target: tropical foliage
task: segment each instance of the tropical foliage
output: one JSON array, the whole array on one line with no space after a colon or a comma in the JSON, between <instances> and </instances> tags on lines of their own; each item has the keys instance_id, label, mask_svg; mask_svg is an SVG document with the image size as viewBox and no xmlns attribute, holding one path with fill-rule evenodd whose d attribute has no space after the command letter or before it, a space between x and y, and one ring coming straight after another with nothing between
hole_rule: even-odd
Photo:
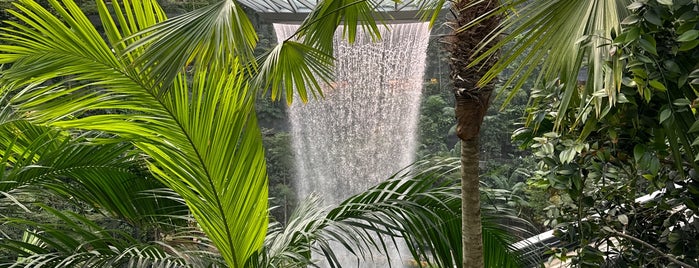
<instances>
[{"instance_id":1,"label":"tropical foliage","mask_svg":"<svg viewBox=\"0 0 699 268\"><path fill-rule=\"evenodd\" d=\"M570 79L577 71L543 73L541 87L532 91L532 105L529 110L528 127L519 130L515 137L534 149L534 155L538 162L538 168L529 184L547 194L551 204L547 209L547 225L556 228L559 236L575 245L571 249L559 248L552 253L563 259L570 259L577 266L597 266L606 262L622 266L673 265L692 267L697 265L697 228L696 136L696 113L695 109L699 55L696 50L699 25L696 1L636 1L622 5L625 10L613 9L616 13L600 17L618 19L615 27L602 28L598 31L582 34L579 43L588 54L578 59L586 60L587 76L580 82ZM521 23L535 25L543 35L552 34L548 18L543 15L522 19ZM557 27L575 26L573 22L558 18ZM568 249L576 252L575 257L568 256ZM606 1L618 6L622 1ZM559 43L559 49L570 47ZM653 194L645 198L637 199L645 194ZM555 1L546 4L557 7ZM589 3L603 1L579 1ZM604 53L594 52L602 48ZM552 39L558 41L573 39Z\"/></svg>"},{"instance_id":2,"label":"tropical foliage","mask_svg":"<svg viewBox=\"0 0 699 268\"><path fill-rule=\"evenodd\" d=\"M324 3L306 21L297 35L305 36L303 43L285 40L258 59L253 56L257 36L241 7L235 1L223 1L168 20L155 1L95 2L101 25L101 32L73 1L50 0L47 7L30 0L21 0L9 12L16 19L5 23L0 34L0 84L2 91L2 180L4 201L28 211L44 211L51 219L43 222L10 215L2 221L13 230L23 230L20 237L7 234L0 244L10 253L2 265L36 267L193 266L197 267L304 266L314 262L312 252L324 254L331 263L337 264L327 241L336 240L362 258L370 248L381 250L394 239L376 241L368 238L373 233L406 238L413 257L449 267L461 261L457 250L460 216L458 190L443 169L453 165L429 164L430 168L415 167L415 173L395 178L354 197L327 213L316 208L313 200L299 208L283 228L274 224L268 229L268 187L262 138L253 106L258 86L269 88L274 99L285 93L288 101L295 88L302 99L321 94L318 80L330 80L333 30L343 21L350 41L357 34L358 20L372 18L368 1L349 5L335 1ZM508 259L504 233L487 224L485 242L496 254L489 254L498 267L516 264L516 259ZM76 206L88 205L89 215L52 208L36 196L61 197L74 201ZM376 26L364 28L377 37Z\"/></svg>"}]
</instances>

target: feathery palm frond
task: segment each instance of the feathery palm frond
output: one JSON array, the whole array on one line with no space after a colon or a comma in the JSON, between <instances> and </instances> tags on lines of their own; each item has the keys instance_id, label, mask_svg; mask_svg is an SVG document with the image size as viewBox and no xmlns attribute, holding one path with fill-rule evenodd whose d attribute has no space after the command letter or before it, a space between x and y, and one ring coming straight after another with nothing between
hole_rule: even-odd
<instances>
[{"instance_id":1,"label":"feathery palm frond","mask_svg":"<svg viewBox=\"0 0 699 268\"><path fill-rule=\"evenodd\" d=\"M79 200L99 209L104 210L112 216L138 225L158 220L148 218L157 215L173 213L184 210L181 206L162 198L144 198L141 192L164 187L162 183L146 175L143 169L145 162L131 144L117 139L110 139L91 132L73 134L53 128L35 125L18 117L8 103L3 101L0 105L3 105L0 126L0 154L4 156L1 163L6 168L0 171L0 191L9 193L16 189L29 187L39 190L48 190L61 195Z\"/></svg>"},{"instance_id":2,"label":"feathery palm frond","mask_svg":"<svg viewBox=\"0 0 699 268\"><path fill-rule=\"evenodd\" d=\"M222 267L222 263L217 261L216 257L200 253L201 249L209 245L198 243L191 239L200 239L195 235L179 236L179 240L172 239L166 242L143 242L122 230L107 229L100 226L94 221L72 212L59 211L42 204L41 209L57 219L54 223L38 223L33 221L17 218L6 218L2 220L2 224L27 228L22 239L15 239L8 237L0 237L0 247L18 255L16 259L0 259L0 266L25 267L184 267L188 265L203 265L199 267Z\"/></svg>"},{"instance_id":3,"label":"feathery palm frond","mask_svg":"<svg viewBox=\"0 0 699 268\"><path fill-rule=\"evenodd\" d=\"M259 267L303 267L313 264L311 253L324 255L330 264L337 266L339 262L330 245L336 243L347 249L358 257L368 259L372 257L372 251L385 251L387 246L395 243L397 238L404 238L414 259L427 261L441 267L450 267L461 263L461 254L460 187L457 181L451 177L458 169L458 160L446 159L438 162L425 162L417 163L382 183L364 192L349 198L337 207L325 213L317 197L312 197L300 204L285 227L277 226L271 228L265 243L264 252L260 252L252 258L249 264ZM485 251L492 267L516 267L522 259L509 245L516 242L510 232L522 230L510 230L499 223L507 221L524 222L508 215L507 211L484 208L484 229Z\"/></svg>"},{"instance_id":4,"label":"feathery palm frond","mask_svg":"<svg viewBox=\"0 0 699 268\"><path fill-rule=\"evenodd\" d=\"M102 38L72 1L49 1L60 17L56 17L37 3L27 0L17 4L18 11L10 12L23 23L13 23L3 29L0 62L13 64L2 72L2 81L13 94L11 101L30 121L67 129L78 129L107 132L127 139L150 157L148 167L155 176L184 199L198 223L231 267L240 267L250 255L261 247L267 225L267 185L260 131L252 107L254 94L249 88L244 75L244 59L229 57L193 67L190 79L183 71L174 77L171 85L151 82L159 81L150 65L131 60L139 55L119 57ZM119 21L118 27L105 27L106 35L114 38L122 36L127 26L132 33L142 30L159 20L157 14L136 12L132 9L122 8L123 13L130 12L133 20ZM101 17L103 25L117 25L104 9ZM151 6L143 10L159 10L155 2L143 2ZM106 8L105 3L99 3L97 7ZM139 53L134 48L126 53ZM115 110L120 113L108 113Z\"/></svg>"},{"instance_id":5,"label":"feathery palm frond","mask_svg":"<svg viewBox=\"0 0 699 268\"><path fill-rule=\"evenodd\" d=\"M217 2L209 6L176 17L132 35L126 39L130 44L123 52L143 51L135 61L137 68L141 62L146 70L152 72L153 83L153 87L160 85L163 92L168 90L176 74L192 63L208 64L213 61L228 60L234 58L244 66L240 71L253 82L252 89L271 88L273 98L280 98L282 87L286 88L287 101L292 101L293 89L297 91L302 101L307 101L309 93L314 97L323 95L319 82L327 83L332 77L333 38L339 25L344 24L345 37L352 43L361 28L375 39L381 38L376 20L381 21L380 16L374 9L376 5L373 1L364 0L334 1L321 1L303 23L298 32L287 40L279 40L278 45L267 53L256 60L251 56L258 37L237 1L226 0ZM132 43L130 38L141 38Z\"/></svg>"},{"instance_id":6,"label":"feathery palm frond","mask_svg":"<svg viewBox=\"0 0 699 268\"><path fill-rule=\"evenodd\" d=\"M502 55L494 67L479 82L485 84L495 78L516 60L521 60L510 78L504 83L503 88L513 88L508 99L512 98L514 94L540 66L539 79L550 81L560 78L565 88L565 94L559 111L565 111L577 87L583 66L587 66L585 92L590 95L597 92L605 92L604 96L609 98L610 104L615 103L621 80L620 74L611 74L605 67L606 62L612 60L607 52L612 41L611 34L620 32L620 22L629 11L625 8L631 1L623 0L556 1L528 1L514 0L500 8L500 13L510 13L515 6L522 7L506 17L500 30L491 34L481 47L493 46L473 61L473 66L501 51ZM597 98L594 104L599 114L602 106L602 98ZM511 49L501 50L502 48L513 44Z\"/></svg>"}]
</instances>

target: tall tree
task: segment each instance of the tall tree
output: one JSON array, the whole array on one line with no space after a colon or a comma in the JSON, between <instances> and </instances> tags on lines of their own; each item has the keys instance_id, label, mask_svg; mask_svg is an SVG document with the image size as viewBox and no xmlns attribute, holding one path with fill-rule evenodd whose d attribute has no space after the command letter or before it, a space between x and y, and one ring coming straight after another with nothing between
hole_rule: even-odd
<instances>
[{"instance_id":1,"label":"tall tree","mask_svg":"<svg viewBox=\"0 0 699 268\"><path fill-rule=\"evenodd\" d=\"M483 254L481 214L480 210L479 173L479 149L480 128L489 106L494 84L490 83L479 85L478 83L485 74L495 63L496 57L492 57L474 66L470 66L482 41L498 28L500 21L498 16L488 16L498 9L499 2L494 0L482 1L461 0L455 2L451 8L456 17L450 24L454 31L447 39L447 46L450 53L451 77L454 83L455 113L457 120L456 132L461 141L461 173L462 195L462 233L463 267L483 267L484 263Z\"/></svg>"},{"instance_id":2,"label":"tall tree","mask_svg":"<svg viewBox=\"0 0 699 268\"><path fill-rule=\"evenodd\" d=\"M477 210L468 208L478 199L473 194L478 192L468 187L477 187L478 155L477 138L482 120L489 103L493 80L515 60L522 59L522 63L504 83L503 88L513 87L510 99L540 65L539 78L550 81L560 77L566 93L562 99L561 112L567 108L577 87L580 71L587 67L585 94L601 93L608 97L607 102L614 103L617 99L616 91L621 82L619 69L614 73L609 73L610 68L605 68L609 46L604 46L611 38L612 28L619 32L620 22L627 13L628 0L550 1L525 1L521 0L495 1L482 0L478 1L457 1L452 8L455 18L453 25L456 31L448 42L452 52L452 78L455 83L454 93L456 100L457 134L462 141L463 181L463 191L464 265L470 265L468 259L474 258L475 267L481 266L477 256L478 240L469 236L477 235L475 222L469 221L477 216ZM598 114L602 112L602 98L597 98L593 102L583 104L594 108ZM512 48L505 52L502 58L498 56L500 49L513 43ZM619 59L608 61L614 66L619 66ZM505 15L506 19L501 22L499 18ZM555 123L560 128L560 121ZM466 231L475 232L470 235Z\"/></svg>"}]
</instances>

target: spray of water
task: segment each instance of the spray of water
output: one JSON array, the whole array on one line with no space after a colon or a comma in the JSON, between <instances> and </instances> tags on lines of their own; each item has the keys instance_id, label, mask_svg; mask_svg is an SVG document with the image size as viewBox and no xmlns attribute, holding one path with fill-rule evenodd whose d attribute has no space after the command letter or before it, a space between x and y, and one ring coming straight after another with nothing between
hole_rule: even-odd
<instances>
[{"instance_id":1,"label":"spray of water","mask_svg":"<svg viewBox=\"0 0 699 268\"><path fill-rule=\"evenodd\" d=\"M296 100L289 110L296 169L296 186L300 200L312 193L321 196L326 205L337 205L343 200L376 184L413 162L416 148L416 134L429 30L426 23L389 24L382 32L382 40L373 43L370 37L360 34L353 45L341 39L342 29L338 29L334 43L336 63L335 70L335 81L331 88L324 88L325 98L304 104ZM274 24L278 40L284 40L297 29L299 25ZM358 267L389 267L378 260L375 264L362 264ZM399 257L395 262L400 263Z\"/></svg>"}]
</instances>

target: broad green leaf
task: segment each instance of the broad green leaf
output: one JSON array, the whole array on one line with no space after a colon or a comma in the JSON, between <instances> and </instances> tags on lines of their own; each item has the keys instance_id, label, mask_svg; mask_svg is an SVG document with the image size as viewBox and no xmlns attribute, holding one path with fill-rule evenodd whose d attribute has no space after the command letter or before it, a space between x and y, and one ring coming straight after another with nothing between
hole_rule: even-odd
<instances>
[{"instance_id":1,"label":"broad green leaf","mask_svg":"<svg viewBox=\"0 0 699 268\"><path fill-rule=\"evenodd\" d=\"M627 17L622 21L621 22L622 25L629 25L634 24L640 20L641 18L637 15L634 14Z\"/></svg>"},{"instance_id":2,"label":"broad green leaf","mask_svg":"<svg viewBox=\"0 0 699 268\"><path fill-rule=\"evenodd\" d=\"M691 126L688 131L689 133L693 133L699 131L699 121L695 121Z\"/></svg>"},{"instance_id":3,"label":"broad green leaf","mask_svg":"<svg viewBox=\"0 0 699 268\"><path fill-rule=\"evenodd\" d=\"M653 38L652 37L648 38L647 36L644 36L644 39L642 39L638 40L640 46L646 51L654 55L657 55L657 51L655 42ZM648 40L648 39L652 40L652 42Z\"/></svg>"},{"instance_id":4,"label":"broad green leaf","mask_svg":"<svg viewBox=\"0 0 699 268\"><path fill-rule=\"evenodd\" d=\"M663 63L664 68L671 72L676 73L678 74L682 72L679 66L675 61L671 60L664 60Z\"/></svg>"},{"instance_id":5,"label":"broad green leaf","mask_svg":"<svg viewBox=\"0 0 699 268\"><path fill-rule=\"evenodd\" d=\"M560 152L559 157L560 161L564 164L569 163L573 160L576 154L574 148L568 148Z\"/></svg>"},{"instance_id":6,"label":"broad green leaf","mask_svg":"<svg viewBox=\"0 0 699 268\"><path fill-rule=\"evenodd\" d=\"M681 99L676 99L673 103L674 105L679 106L686 106L691 104L691 101L685 98L679 98Z\"/></svg>"},{"instance_id":7,"label":"broad green leaf","mask_svg":"<svg viewBox=\"0 0 699 268\"><path fill-rule=\"evenodd\" d=\"M698 137L692 142L691 146L695 146L699 145L699 137ZM696 122L695 123L696 125ZM696 130L695 131L696 133Z\"/></svg>"},{"instance_id":8,"label":"broad green leaf","mask_svg":"<svg viewBox=\"0 0 699 268\"><path fill-rule=\"evenodd\" d=\"M640 28L638 27L634 27L625 32L627 34L625 39L624 42L631 42L637 40L641 33Z\"/></svg>"},{"instance_id":9,"label":"broad green leaf","mask_svg":"<svg viewBox=\"0 0 699 268\"><path fill-rule=\"evenodd\" d=\"M644 6L645 5L644 2L640 1L634 1L634 2L628 5L627 8L631 10L635 10L640 8Z\"/></svg>"},{"instance_id":10,"label":"broad green leaf","mask_svg":"<svg viewBox=\"0 0 699 268\"><path fill-rule=\"evenodd\" d=\"M649 80L649 85L654 88L661 91L667 91L667 89L660 81L656 80L651 80L650 82Z\"/></svg>"},{"instance_id":11,"label":"broad green leaf","mask_svg":"<svg viewBox=\"0 0 699 268\"><path fill-rule=\"evenodd\" d=\"M641 145L642 144L638 144L634 146L634 157L636 164L637 162L638 164L645 154L646 150L645 146Z\"/></svg>"},{"instance_id":12,"label":"broad green leaf","mask_svg":"<svg viewBox=\"0 0 699 268\"><path fill-rule=\"evenodd\" d=\"M680 42L684 42L693 41L699 38L699 30L690 30L677 37L677 41Z\"/></svg>"},{"instance_id":13,"label":"broad green leaf","mask_svg":"<svg viewBox=\"0 0 699 268\"><path fill-rule=\"evenodd\" d=\"M684 42L681 44L678 50L679 51L689 51L693 49L699 45L699 40L691 40L693 41Z\"/></svg>"},{"instance_id":14,"label":"broad green leaf","mask_svg":"<svg viewBox=\"0 0 699 268\"><path fill-rule=\"evenodd\" d=\"M694 70L689 74L689 78L699 78L699 68L698 68Z\"/></svg>"},{"instance_id":15,"label":"broad green leaf","mask_svg":"<svg viewBox=\"0 0 699 268\"><path fill-rule=\"evenodd\" d=\"M649 9L644 13L644 17L646 20L647 21L653 24L658 26L662 26L662 22L661 20L655 12L651 9Z\"/></svg>"},{"instance_id":16,"label":"broad green leaf","mask_svg":"<svg viewBox=\"0 0 699 268\"><path fill-rule=\"evenodd\" d=\"M672 111L670 109L666 108L662 110L659 117L659 123L661 123L661 124L667 120L672 115Z\"/></svg>"}]
</instances>

